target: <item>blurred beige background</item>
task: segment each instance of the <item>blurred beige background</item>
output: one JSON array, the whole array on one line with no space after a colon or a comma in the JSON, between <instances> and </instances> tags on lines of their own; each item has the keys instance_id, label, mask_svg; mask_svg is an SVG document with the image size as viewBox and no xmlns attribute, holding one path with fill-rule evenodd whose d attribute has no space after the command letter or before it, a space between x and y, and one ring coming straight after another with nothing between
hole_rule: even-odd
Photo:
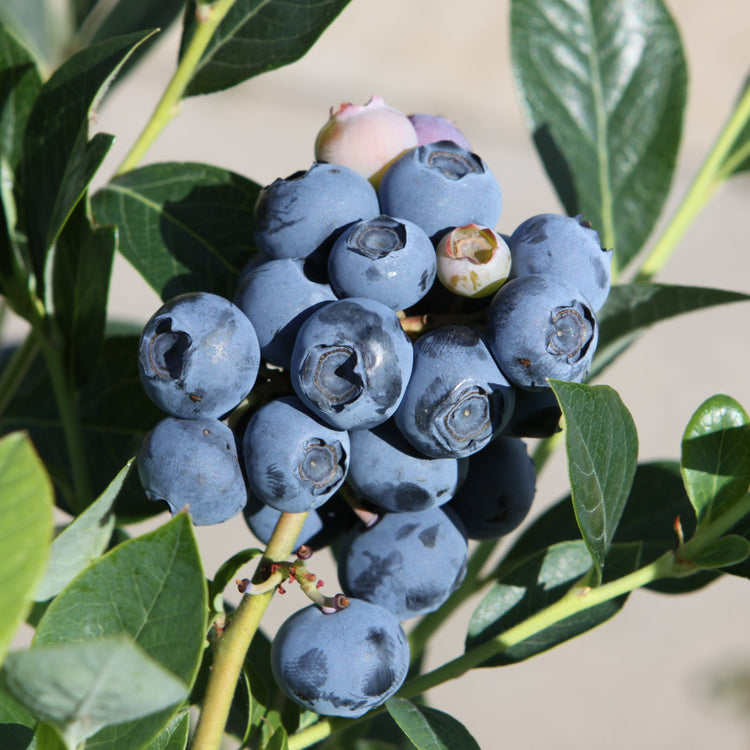
<instances>
[{"instance_id":1,"label":"blurred beige background","mask_svg":"<svg viewBox=\"0 0 750 750\"><path fill-rule=\"evenodd\" d=\"M374 93L406 112L422 111L445 114L459 125L502 182L505 205L500 231L508 232L531 214L560 210L524 126L511 81L507 0L464 0L460 4L418 0L354 0L303 60L220 94L188 100L144 160L202 161L230 168L263 184L310 165L315 134L327 118L329 107L347 101L363 104ZM744 580L727 580L679 599L637 591L617 618L578 639L518 666L476 672L430 693L431 705L448 711L468 726L482 748L630 750L633 746L666 750L707 747L737 750L750 747L750 585ZM618 390L640 429L640 459L678 458L681 435L688 418L704 399L717 392L729 393L750 409L748 326L750 305L739 304L660 324L608 371L604 380ZM750 4L745 0L674 0L670 4L682 34L691 77L687 116L677 174L668 205L674 206L698 168L750 70ZM745 175L724 187L692 226L660 281L721 287L750 292L750 181ZM175 29L164 34L144 63L117 87L99 110L96 128L118 136L98 183L111 175L149 116L174 67L178 38ZM118 261L110 305L112 315L144 322L160 303L156 296L124 261ZM223 526L198 530L209 576L226 557L253 543L240 518ZM433 667L460 653L471 604L441 633L430 653L428 666ZM540 479L534 515L565 492L566 476L562 456L556 456ZM746 669L745 711L712 696L716 680L737 668ZM303 602L295 589L273 602L265 623L269 631ZM335 572L322 554L314 569L335 589Z\"/></svg>"}]
</instances>

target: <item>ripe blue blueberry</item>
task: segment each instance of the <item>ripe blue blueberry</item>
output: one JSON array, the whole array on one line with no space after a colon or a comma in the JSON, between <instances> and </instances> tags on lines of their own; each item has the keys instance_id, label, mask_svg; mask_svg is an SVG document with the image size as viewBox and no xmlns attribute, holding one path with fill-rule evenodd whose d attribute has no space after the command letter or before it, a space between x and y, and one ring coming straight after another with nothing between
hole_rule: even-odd
<instances>
[{"instance_id":1,"label":"ripe blue blueberry","mask_svg":"<svg viewBox=\"0 0 750 750\"><path fill-rule=\"evenodd\" d=\"M484 161L477 155L462 148L453 141L438 141L408 151L391 165L385 173L379 186L380 205L384 213L412 221L417 224L432 238L454 227L473 224L494 228L502 211L502 195L498 181Z\"/></svg>"},{"instance_id":2,"label":"ripe blue blueberry","mask_svg":"<svg viewBox=\"0 0 750 750\"><path fill-rule=\"evenodd\" d=\"M531 507L536 489L536 474L533 462L527 452L526 444L520 439L501 435L468 459L469 465L466 479L448 506L455 512L464 524L468 538L476 540L496 539L513 531L524 521Z\"/></svg>"},{"instance_id":3,"label":"ripe blue blueberry","mask_svg":"<svg viewBox=\"0 0 750 750\"><path fill-rule=\"evenodd\" d=\"M293 513L306 512L322 505L339 489L348 471L350 447L348 433L334 429L323 423L309 411L297 397L289 396L269 401L254 413L247 424L242 441L242 452L248 487L261 501L280 511Z\"/></svg>"},{"instance_id":4,"label":"ripe blue blueberry","mask_svg":"<svg viewBox=\"0 0 750 750\"><path fill-rule=\"evenodd\" d=\"M409 663L409 649L406 637L397 619L389 612L377 604L351 599L348 606L332 614L325 614L314 604L295 612L278 629L271 646L271 663L274 676L281 690L292 700L310 710L322 715L355 718L384 703L402 684L406 676Z\"/></svg>"},{"instance_id":5,"label":"ripe blue blueberry","mask_svg":"<svg viewBox=\"0 0 750 750\"><path fill-rule=\"evenodd\" d=\"M480 334L465 326L445 326L424 334L414 345L414 366L405 394L394 416L395 421L403 435L416 449L433 458L465 457L479 450L504 428L512 412L514 399L514 391L494 360Z\"/></svg>"},{"instance_id":6,"label":"ripe blue blueberry","mask_svg":"<svg viewBox=\"0 0 750 750\"><path fill-rule=\"evenodd\" d=\"M597 346L599 329L594 311L579 291L556 277L545 275L527 275L511 280L501 287L493 298L488 311L487 334L488 344L504 375L517 386L532 390L549 388L547 378L581 383L588 372Z\"/></svg>"},{"instance_id":7,"label":"ripe blue blueberry","mask_svg":"<svg viewBox=\"0 0 750 750\"><path fill-rule=\"evenodd\" d=\"M515 391L516 396L514 409L510 419L503 432L504 435L521 438L545 438L561 431L560 422L562 414L554 392L550 389L533 391L519 388Z\"/></svg>"},{"instance_id":8,"label":"ripe blue blueberry","mask_svg":"<svg viewBox=\"0 0 750 750\"><path fill-rule=\"evenodd\" d=\"M392 420L388 421L369 430L354 430L350 432L351 458L347 483L356 490L360 498L388 512L418 511L444 504L455 494L461 480L463 459L449 458L428 458L414 449L402 435Z\"/></svg>"},{"instance_id":9,"label":"ripe blue blueberry","mask_svg":"<svg viewBox=\"0 0 750 750\"><path fill-rule=\"evenodd\" d=\"M347 166L317 162L304 172L297 172L284 179L280 178L261 190L254 208L254 237L259 249L272 258L306 257L321 246L337 230L351 222L377 216L380 212L376 191L368 179Z\"/></svg>"},{"instance_id":10,"label":"ripe blue blueberry","mask_svg":"<svg viewBox=\"0 0 750 750\"><path fill-rule=\"evenodd\" d=\"M511 278L532 274L547 274L559 277L582 294L595 312L601 308L609 293L611 282L611 266L613 251L602 248L598 232L581 216L571 217L548 213L534 216L521 223L512 234L509 241L512 260Z\"/></svg>"},{"instance_id":11,"label":"ripe blue blueberry","mask_svg":"<svg viewBox=\"0 0 750 750\"><path fill-rule=\"evenodd\" d=\"M142 485L148 498L165 502L173 515L187 507L194 525L216 524L228 520L241 511L247 501L247 492L238 457L235 439L231 429L217 419L203 418L187 420L168 417L159 422L144 438L137 456L137 468Z\"/></svg>"},{"instance_id":12,"label":"ripe blue blueberry","mask_svg":"<svg viewBox=\"0 0 750 750\"><path fill-rule=\"evenodd\" d=\"M310 255L306 258L290 258L269 260L243 275L238 285L234 301L251 321L258 336L261 355L270 364L288 369L296 335L304 320L319 306L336 298L314 257Z\"/></svg>"},{"instance_id":13,"label":"ripe blue blueberry","mask_svg":"<svg viewBox=\"0 0 750 750\"><path fill-rule=\"evenodd\" d=\"M347 228L334 242L328 260L328 273L331 285L339 297L365 297L376 299L396 311L412 306L423 297L435 279L437 262L434 248L429 238L422 229L412 222L382 215L375 218L358 222Z\"/></svg>"},{"instance_id":14,"label":"ripe blue blueberry","mask_svg":"<svg viewBox=\"0 0 750 750\"><path fill-rule=\"evenodd\" d=\"M368 528L357 526L344 539L338 557L339 580L346 595L377 603L389 610L401 621L437 610L461 583L465 577L468 546L462 526L456 515L443 507L435 507L421 511L384 514L374 525Z\"/></svg>"},{"instance_id":15,"label":"ripe blue blueberry","mask_svg":"<svg viewBox=\"0 0 750 750\"><path fill-rule=\"evenodd\" d=\"M326 305L316 310L300 328L292 355L290 373L293 387L300 399L319 417L337 429L365 429L383 422L391 416L400 402L411 372L413 358L411 342L402 329L396 312L379 302L365 298L347 298Z\"/></svg>"},{"instance_id":16,"label":"ripe blue blueberry","mask_svg":"<svg viewBox=\"0 0 750 750\"><path fill-rule=\"evenodd\" d=\"M181 295L170 300L157 311L145 325L140 339L138 360L140 377L144 390L154 403L167 413L180 418L220 417L232 410L249 394L256 380L260 362L260 351L257 336L247 316L229 300L215 294L196 292Z\"/></svg>"}]
</instances>

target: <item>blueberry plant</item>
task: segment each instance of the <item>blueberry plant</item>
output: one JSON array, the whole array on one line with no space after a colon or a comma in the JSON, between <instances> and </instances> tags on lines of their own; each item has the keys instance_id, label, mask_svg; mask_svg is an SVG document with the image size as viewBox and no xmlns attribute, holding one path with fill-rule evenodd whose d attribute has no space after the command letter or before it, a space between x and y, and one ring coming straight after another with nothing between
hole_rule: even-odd
<instances>
[{"instance_id":1,"label":"blueberry plant","mask_svg":"<svg viewBox=\"0 0 750 750\"><path fill-rule=\"evenodd\" d=\"M639 463L636 425L621 397L606 382L607 368L651 326L683 313L750 300L748 292L654 282L691 222L722 182L750 168L750 91L738 83L739 97L687 194L653 240L675 170L688 82L679 33L662 0L511 0L511 61L523 112L562 209L555 215L545 205L515 228L502 224L503 183L470 144L473 137L436 113L402 113L375 96L365 105L343 104L309 137L311 162L267 185L210 163L141 163L183 98L215 93L301 58L348 1L69 0L69 38L45 43L45 3L11 0L0 7L0 287L3 308L29 323L25 340L4 342L0 357L0 747L9 750L215 750L226 745L272 750L479 747L468 728L430 700L430 689L472 671L518 663L582 634L614 616L639 587L674 595L696 591L723 576L750 576L750 416L732 395L709 393L686 425L674 462ZM154 113L117 170L92 189L114 137L90 131L90 121L107 90L120 83L163 27L181 16L182 36L175 71ZM141 329L107 318L108 288L119 251L164 301ZM253 535L207 579L193 527L220 524L242 514ZM474 605L462 654L428 670L423 659L436 631L467 601ZM569 483L546 512L530 516L538 478L553 450L566 451ZM263 614L283 589L300 598L297 610L276 630L264 627ZM339 581L322 584L314 571L319 554L335 559ZM29 649L14 644L23 621L35 629ZM133 522L155 517L154 530L137 534ZM242 595L236 608L224 598L231 587Z\"/></svg>"}]
</instances>

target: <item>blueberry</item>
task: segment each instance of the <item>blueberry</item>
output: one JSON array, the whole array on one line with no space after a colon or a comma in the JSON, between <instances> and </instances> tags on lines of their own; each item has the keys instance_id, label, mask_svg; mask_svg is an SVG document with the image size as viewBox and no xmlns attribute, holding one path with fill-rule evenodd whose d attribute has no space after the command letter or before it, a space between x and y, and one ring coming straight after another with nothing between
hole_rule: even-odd
<instances>
[{"instance_id":1,"label":"blueberry","mask_svg":"<svg viewBox=\"0 0 750 750\"><path fill-rule=\"evenodd\" d=\"M451 140L468 151L472 150L467 139L454 123L443 116L423 113L415 113L407 116L417 132L419 146L444 140Z\"/></svg>"},{"instance_id":2,"label":"blueberry","mask_svg":"<svg viewBox=\"0 0 750 750\"><path fill-rule=\"evenodd\" d=\"M397 159L386 171L379 186L380 207L384 213L412 221L417 224L432 238L454 227L472 223L493 228L499 220L502 207L502 197L500 187L493 173L479 156L462 148L452 141L440 141L413 149Z\"/></svg>"},{"instance_id":3,"label":"blueberry","mask_svg":"<svg viewBox=\"0 0 750 750\"><path fill-rule=\"evenodd\" d=\"M378 604L352 599L347 607L332 614L325 614L314 604L293 613L276 632L271 648L271 663L274 676L281 690L292 700L310 710L322 715L355 718L384 703L402 684L406 676L409 663L409 649L407 639L397 619Z\"/></svg>"},{"instance_id":4,"label":"blueberry","mask_svg":"<svg viewBox=\"0 0 750 750\"><path fill-rule=\"evenodd\" d=\"M536 490L536 474L533 462L529 456L524 442L520 439L501 435L480 451L470 457L466 480L447 506L454 511L464 524L468 538L476 540L496 539L516 529L528 515Z\"/></svg>"},{"instance_id":5,"label":"blueberry","mask_svg":"<svg viewBox=\"0 0 750 750\"><path fill-rule=\"evenodd\" d=\"M293 513L306 512L320 506L340 488L348 471L350 447L348 433L334 429L323 423L309 411L299 399L289 395L269 401L254 413L247 424L242 441L242 452L248 487L261 501L280 511Z\"/></svg>"},{"instance_id":6,"label":"blueberry","mask_svg":"<svg viewBox=\"0 0 750 750\"><path fill-rule=\"evenodd\" d=\"M404 438L392 420L388 421L369 430L354 430L350 432L351 458L347 481L362 499L390 512L417 511L444 504L454 495L461 478L461 462L467 459L445 458L429 459L414 449Z\"/></svg>"},{"instance_id":7,"label":"blueberry","mask_svg":"<svg viewBox=\"0 0 750 750\"><path fill-rule=\"evenodd\" d=\"M401 400L412 369L412 344L402 329L396 312L379 302L365 298L347 298L326 305L316 310L300 328L292 355L290 372L293 388L304 403L322 419L337 429L365 429L383 422L393 414Z\"/></svg>"},{"instance_id":8,"label":"blueberry","mask_svg":"<svg viewBox=\"0 0 750 750\"><path fill-rule=\"evenodd\" d=\"M473 298L485 297L491 295L507 280L511 266L510 251L505 241L490 228L469 224L449 231L440 238L436 247L437 257L437 276L446 288L458 295Z\"/></svg>"},{"instance_id":9,"label":"blueberry","mask_svg":"<svg viewBox=\"0 0 750 750\"><path fill-rule=\"evenodd\" d=\"M503 432L504 435L521 438L543 438L550 437L561 430L560 423L562 413L554 393L551 389L531 391L519 387L516 391L515 405L510 419Z\"/></svg>"},{"instance_id":10,"label":"blueberry","mask_svg":"<svg viewBox=\"0 0 750 750\"><path fill-rule=\"evenodd\" d=\"M401 621L437 610L461 583L465 575L468 549L465 534L460 522L453 512L440 506L422 511L384 514L371 528L357 526L345 538L338 556L339 580L346 595L377 603L389 610Z\"/></svg>"},{"instance_id":11,"label":"blueberry","mask_svg":"<svg viewBox=\"0 0 750 750\"><path fill-rule=\"evenodd\" d=\"M321 269L317 268L316 258L309 256L303 259L299 258L274 259L259 265L244 275L238 285L234 301L252 322L258 336L261 354L265 360L271 364L288 369L296 335L304 320L319 306L336 299Z\"/></svg>"},{"instance_id":12,"label":"blueberry","mask_svg":"<svg viewBox=\"0 0 750 750\"><path fill-rule=\"evenodd\" d=\"M182 294L170 300L157 311L145 325L140 340L138 361L140 378L146 393L161 409L174 416L183 418L220 417L232 410L249 394L256 380L260 362L260 350L256 333L247 316L230 301L218 295L202 292Z\"/></svg>"},{"instance_id":13,"label":"blueberry","mask_svg":"<svg viewBox=\"0 0 750 750\"><path fill-rule=\"evenodd\" d=\"M595 312L601 308L609 293L611 282L611 265L613 250L603 250L598 232L581 216L571 217L548 213L534 216L521 223L511 235L509 242L512 259L512 278L532 274L547 274L560 277L564 281L581 292Z\"/></svg>"},{"instance_id":14,"label":"blueberry","mask_svg":"<svg viewBox=\"0 0 750 750\"><path fill-rule=\"evenodd\" d=\"M203 418L187 420L168 417L159 422L144 438L137 456L137 468L142 485L148 498L165 502L173 515L187 507L194 525L216 524L228 520L241 511L247 501L247 491L239 462L235 439L231 429L217 419Z\"/></svg>"},{"instance_id":15,"label":"blueberry","mask_svg":"<svg viewBox=\"0 0 750 750\"><path fill-rule=\"evenodd\" d=\"M330 282L338 297L368 297L379 301L396 311L409 307L423 297L435 279L436 269L435 251L432 243L422 229L412 222L382 215L376 218L355 223L346 229L333 244L328 260L328 273Z\"/></svg>"},{"instance_id":16,"label":"blueberry","mask_svg":"<svg viewBox=\"0 0 750 750\"><path fill-rule=\"evenodd\" d=\"M479 450L504 428L513 409L514 391L498 367L480 334L465 326L445 326L424 334L414 345L414 366L405 394L394 416L395 421L403 435L416 449L433 458L464 457Z\"/></svg>"},{"instance_id":17,"label":"blueberry","mask_svg":"<svg viewBox=\"0 0 750 750\"><path fill-rule=\"evenodd\" d=\"M536 390L548 388L547 378L581 383L588 372L597 346L599 329L594 311L579 291L556 277L545 275L527 275L506 282L493 297L488 313L487 330L488 344L502 371L511 382L522 388Z\"/></svg>"},{"instance_id":18,"label":"blueberry","mask_svg":"<svg viewBox=\"0 0 750 750\"><path fill-rule=\"evenodd\" d=\"M272 258L306 257L326 242L336 230L354 221L376 217L380 212L376 191L366 178L347 166L325 163L315 163L306 171L297 172L284 179L280 178L261 190L254 208L254 237L259 249Z\"/></svg>"},{"instance_id":19,"label":"blueberry","mask_svg":"<svg viewBox=\"0 0 750 750\"><path fill-rule=\"evenodd\" d=\"M389 164L406 150L417 146L417 134L409 118L398 110L386 104L382 97L374 96L365 105L341 104L337 111L331 108L329 119L316 136L315 145L315 158L320 161L346 165L376 184Z\"/></svg>"}]
</instances>

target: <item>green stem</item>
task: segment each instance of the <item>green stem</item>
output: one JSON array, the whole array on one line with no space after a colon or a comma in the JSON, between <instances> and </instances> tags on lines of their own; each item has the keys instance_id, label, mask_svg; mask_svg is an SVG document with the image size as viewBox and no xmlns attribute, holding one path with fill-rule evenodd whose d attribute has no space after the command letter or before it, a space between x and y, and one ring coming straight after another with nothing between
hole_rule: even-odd
<instances>
[{"instance_id":1,"label":"green stem","mask_svg":"<svg viewBox=\"0 0 750 750\"><path fill-rule=\"evenodd\" d=\"M222 634L217 638L214 649L214 662L209 676L199 719L190 750L218 750L221 744L235 690L242 671L245 656L273 594L273 590L263 594L244 596ZM268 544L266 551L257 568L253 582L262 582L267 567L270 562L287 559L292 552L307 515L303 513L283 513Z\"/></svg>"},{"instance_id":2,"label":"green stem","mask_svg":"<svg viewBox=\"0 0 750 750\"><path fill-rule=\"evenodd\" d=\"M212 4L198 4L197 18L194 32L181 58L177 68L146 126L115 174L120 175L135 168L161 132L176 114L187 87L216 29L233 5L236 0L218 0Z\"/></svg>"},{"instance_id":3,"label":"green stem","mask_svg":"<svg viewBox=\"0 0 750 750\"><path fill-rule=\"evenodd\" d=\"M741 155L728 159L729 154L741 132L750 119L750 88L748 86L699 171L679 208L667 227L645 260L635 278L635 282L648 282L658 273L668 260L679 241L697 215L723 181L727 179L741 161Z\"/></svg>"}]
</instances>

